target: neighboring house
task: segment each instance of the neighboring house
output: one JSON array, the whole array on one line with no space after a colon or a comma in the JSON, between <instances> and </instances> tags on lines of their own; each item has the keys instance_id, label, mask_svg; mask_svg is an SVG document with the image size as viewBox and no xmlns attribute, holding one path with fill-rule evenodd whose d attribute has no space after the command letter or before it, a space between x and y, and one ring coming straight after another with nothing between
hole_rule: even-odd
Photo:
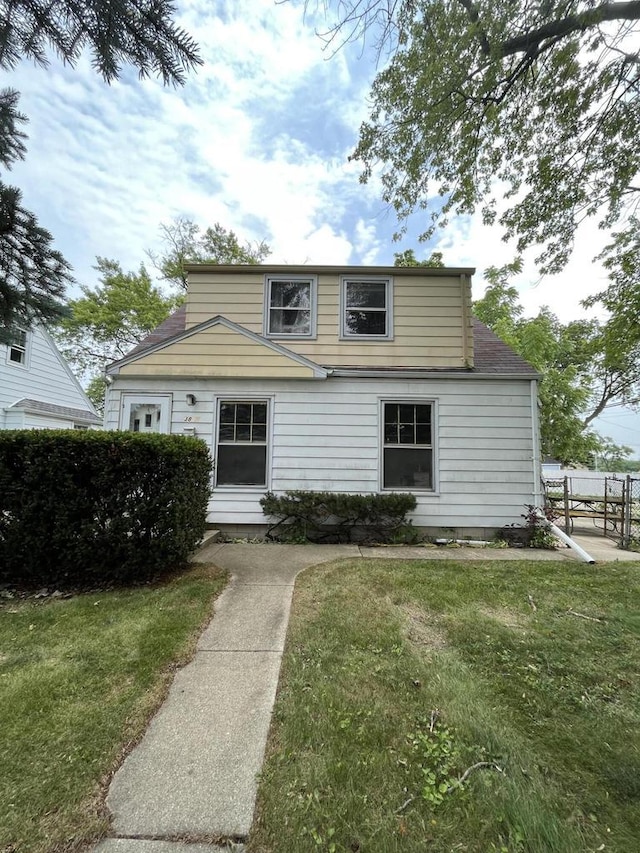
<instances>
[{"instance_id":1,"label":"neighboring house","mask_svg":"<svg viewBox=\"0 0 640 853\"><path fill-rule=\"evenodd\" d=\"M225 529L249 530L266 522L258 500L268 489L278 493L292 489L358 493L413 492L418 500L413 523L434 533L487 537L501 525L520 522L525 505L540 502L540 467L537 416L537 372L471 315L471 270L444 268L240 266L188 266L189 288L186 303L129 354L108 367L105 428L198 435L210 446L215 466L209 521Z\"/></svg>"},{"instance_id":2,"label":"neighboring house","mask_svg":"<svg viewBox=\"0 0 640 853\"><path fill-rule=\"evenodd\" d=\"M28 330L17 329L13 332L10 344L0 344L0 429L76 428L80 429L101 427L102 420L63 358L50 335L41 326Z\"/></svg>"}]
</instances>

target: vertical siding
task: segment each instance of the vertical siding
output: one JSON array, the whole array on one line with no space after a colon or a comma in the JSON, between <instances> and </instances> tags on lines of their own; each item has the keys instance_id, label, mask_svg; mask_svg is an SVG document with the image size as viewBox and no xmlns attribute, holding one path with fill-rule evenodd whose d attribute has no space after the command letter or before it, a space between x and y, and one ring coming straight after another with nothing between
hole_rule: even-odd
<instances>
[{"instance_id":1,"label":"vertical siding","mask_svg":"<svg viewBox=\"0 0 640 853\"><path fill-rule=\"evenodd\" d=\"M416 493L418 504L413 521L420 526L444 528L490 528L519 521L525 504L534 502L535 467L531 413L530 380L401 380L330 379L326 381L190 380L140 380L116 379L117 391L110 390L107 418L109 428L117 424L116 394L144 390L150 393L173 392L171 431L176 435L192 429L213 449L216 395L239 399L246 395L263 395L271 400L273 433L269 487L276 492L292 489L374 493L380 488L380 398L423 398L437 402L437 423L436 493ZM210 522L220 524L262 524L265 520L258 501L265 490L237 488L215 490L210 503ZM195 407L186 406L186 393L194 393L198 401Z\"/></svg>"}]
</instances>

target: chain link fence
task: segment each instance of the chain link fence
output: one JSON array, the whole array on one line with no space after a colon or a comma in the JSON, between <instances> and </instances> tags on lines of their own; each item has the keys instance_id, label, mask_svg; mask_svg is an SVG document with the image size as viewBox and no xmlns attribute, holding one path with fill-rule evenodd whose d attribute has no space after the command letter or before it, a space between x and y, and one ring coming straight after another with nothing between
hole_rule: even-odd
<instances>
[{"instance_id":1,"label":"chain link fence","mask_svg":"<svg viewBox=\"0 0 640 853\"><path fill-rule=\"evenodd\" d=\"M640 478L622 475L601 475L591 472L573 473L560 478L545 477L545 495L547 508L554 512L559 522L570 535L576 525L594 524L606 536L618 540L622 548L640 551Z\"/></svg>"},{"instance_id":2,"label":"chain link fence","mask_svg":"<svg viewBox=\"0 0 640 853\"><path fill-rule=\"evenodd\" d=\"M622 547L640 551L640 479L628 476L626 484L625 519L624 532L622 542Z\"/></svg>"}]
</instances>

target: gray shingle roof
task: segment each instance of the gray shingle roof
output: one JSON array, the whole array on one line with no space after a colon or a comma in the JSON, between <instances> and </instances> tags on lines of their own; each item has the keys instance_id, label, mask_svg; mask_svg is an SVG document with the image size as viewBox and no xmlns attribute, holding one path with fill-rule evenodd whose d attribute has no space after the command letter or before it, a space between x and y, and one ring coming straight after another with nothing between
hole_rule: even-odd
<instances>
[{"instance_id":1,"label":"gray shingle roof","mask_svg":"<svg viewBox=\"0 0 640 853\"><path fill-rule=\"evenodd\" d=\"M175 311L161 324L151 332L137 345L127 355L127 357L141 352L154 345L185 330L186 326L186 305L183 304Z\"/></svg>"},{"instance_id":2,"label":"gray shingle roof","mask_svg":"<svg viewBox=\"0 0 640 853\"><path fill-rule=\"evenodd\" d=\"M102 419L88 410L78 409L26 398L23 398L8 408L27 409L34 412L57 415L72 420L87 423L97 424L102 424Z\"/></svg>"},{"instance_id":3,"label":"gray shingle roof","mask_svg":"<svg viewBox=\"0 0 640 853\"><path fill-rule=\"evenodd\" d=\"M489 328L477 319L473 317L474 345L474 368L470 370L458 368L458 372L477 374L514 375L533 378L538 377L538 372L509 346L495 335ZM184 305L177 310L133 349L126 357L143 352L150 347L186 330L186 306ZM394 370L390 367L389 372Z\"/></svg>"},{"instance_id":4,"label":"gray shingle roof","mask_svg":"<svg viewBox=\"0 0 640 853\"><path fill-rule=\"evenodd\" d=\"M499 338L484 324L476 318L473 318L474 344L474 373L517 374L534 378L540 374L508 345Z\"/></svg>"}]
</instances>

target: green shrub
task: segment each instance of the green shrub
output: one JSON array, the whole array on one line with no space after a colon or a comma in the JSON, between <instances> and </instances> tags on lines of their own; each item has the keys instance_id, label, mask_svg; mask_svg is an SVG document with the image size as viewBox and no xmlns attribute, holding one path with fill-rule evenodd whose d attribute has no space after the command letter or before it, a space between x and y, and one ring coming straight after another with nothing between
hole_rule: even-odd
<instances>
[{"instance_id":1,"label":"green shrub","mask_svg":"<svg viewBox=\"0 0 640 853\"><path fill-rule=\"evenodd\" d=\"M269 528L267 537L284 541L320 541L343 542L361 539L374 539L381 542L415 540L415 532L406 517L407 513L416 507L416 498L410 494L372 494L368 495L302 491L288 491L280 497L269 491L260 501L264 514L278 521Z\"/></svg>"},{"instance_id":2,"label":"green shrub","mask_svg":"<svg viewBox=\"0 0 640 853\"><path fill-rule=\"evenodd\" d=\"M191 437L91 431L43 430L39 431L0 431L0 581L22 585L81 586L146 579L183 562L204 534L210 483L211 461L205 443Z\"/></svg>"}]
</instances>

